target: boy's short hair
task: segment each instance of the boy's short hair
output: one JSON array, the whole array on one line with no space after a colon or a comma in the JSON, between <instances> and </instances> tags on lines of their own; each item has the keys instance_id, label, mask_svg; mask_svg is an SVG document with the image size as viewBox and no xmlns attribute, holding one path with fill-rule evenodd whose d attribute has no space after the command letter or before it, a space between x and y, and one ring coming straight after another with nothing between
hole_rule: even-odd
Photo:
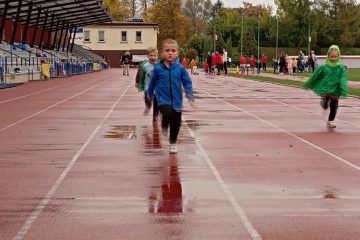
<instances>
[{"instance_id":1,"label":"boy's short hair","mask_svg":"<svg viewBox=\"0 0 360 240\"><path fill-rule=\"evenodd\" d=\"M157 49L153 47L149 47L147 50L147 55L149 55L151 53L156 52L154 53L158 54L158 50Z\"/></svg>"},{"instance_id":2,"label":"boy's short hair","mask_svg":"<svg viewBox=\"0 0 360 240\"><path fill-rule=\"evenodd\" d=\"M178 47L176 48L179 48L178 42L176 40L172 39L166 39L162 41L162 50L164 48L165 44L174 44Z\"/></svg>"}]
</instances>

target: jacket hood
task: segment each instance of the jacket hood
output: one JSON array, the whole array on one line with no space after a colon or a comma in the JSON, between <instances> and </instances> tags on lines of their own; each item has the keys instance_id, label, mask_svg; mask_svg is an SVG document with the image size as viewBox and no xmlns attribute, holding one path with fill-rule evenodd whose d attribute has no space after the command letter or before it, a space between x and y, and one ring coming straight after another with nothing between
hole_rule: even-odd
<instances>
[{"instance_id":1,"label":"jacket hood","mask_svg":"<svg viewBox=\"0 0 360 240\"><path fill-rule=\"evenodd\" d=\"M341 55L340 48L336 45L331 45L328 50L327 53L326 61L326 65L333 67L335 67L341 64ZM332 62L329 58L329 54L331 50L336 50L338 53L338 58L337 62Z\"/></svg>"}]
</instances>

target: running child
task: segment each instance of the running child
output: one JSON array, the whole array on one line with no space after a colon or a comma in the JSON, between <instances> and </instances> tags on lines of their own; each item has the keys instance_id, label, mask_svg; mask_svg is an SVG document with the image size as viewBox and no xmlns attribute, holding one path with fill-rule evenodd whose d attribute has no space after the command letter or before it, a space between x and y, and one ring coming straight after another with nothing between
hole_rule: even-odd
<instances>
[{"instance_id":1,"label":"running child","mask_svg":"<svg viewBox=\"0 0 360 240\"><path fill-rule=\"evenodd\" d=\"M327 54L326 63L318 68L313 74L307 81L304 86L305 89L312 89L315 93L321 97L320 106L325 110L330 108L330 111L327 122L327 128L335 128L334 120L337 113L338 105L339 100L340 96L347 96L348 88L348 77L347 72L345 66L341 63L340 50L337 45L332 45L328 50Z\"/></svg>"},{"instance_id":2,"label":"running child","mask_svg":"<svg viewBox=\"0 0 360 240\"><path fill-rule=\"evenodd\" d=\"M178 62L176 60L179 54L179 47L177 41L171 39L167 39L162 42L162 54L163 60L155 65L150 81L148 89L148 99L155 97L158 103L159 109L162 115L162 120L161 124L163 135L167 135L169 126L170 126L169 143L170 143L169 152L171 154L177 153L177 139L181 124L182 111L183 105L183 87L185 92L191 106L195 108L192 87L192 82L186 69Z\"/></svg>"},{"instance_id":3,"label":"running child","mask_svg":"<svg viewBox=\"0 0 360 240\"><path fill-rule=\"evenodd\" d=\"M159 111L156 98L153 98L153 101L148 101L147 94L147 92L150 80L151 75L158 58L158 50L155 48L151 47L147 49L147 54L148 60L146 60L142 63L139 66L138 71L136 75L136 82L135 86L140 90L138 91L144 91L144 95L145 107L144 113L146 116L149 112L152 105L153 105L153 121L154 123L158 121L158 117Z\"/></svg>"}]
</instances>

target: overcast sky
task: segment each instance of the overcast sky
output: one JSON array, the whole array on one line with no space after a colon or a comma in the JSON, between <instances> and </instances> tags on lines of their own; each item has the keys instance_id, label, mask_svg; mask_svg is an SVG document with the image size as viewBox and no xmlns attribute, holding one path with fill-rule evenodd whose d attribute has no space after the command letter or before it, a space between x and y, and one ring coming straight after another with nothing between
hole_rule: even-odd
<instances>
[{"instance_id":1,"label":"overcast sky","mask_svg":"<svg viewBox=\"0 0 360 240\"><path fill-rule=\"evenodd\" d=\"M224 4L225 7L242 7L243 5L243 1L241 0L221 0ZM273 0L245 0L245 2L249 2L253 4L254 5L262 4L267 6L268 5L274 6L272 7L275 8L275 5ZM214 0L213 2L215 2Z\"/></svg>"},{"instance_id":2,"label":"overcast sky","mask_svg":"<svg viewBox=\"0 0 360 240\"><path fill-rule=\"evenodd\" d=\"M243 2L249 2L253 4L251 5L257 5L261 4L267 6L269 5L272 6L274 11L276 6L274 2L274 0L238 0L220 0L224 3L224 7L241 7L243 6ZM357 3L360 3L360 0L356 0ZM216 2L216 0L213 0L213 2Z\"/></svg>"}]
</instances>

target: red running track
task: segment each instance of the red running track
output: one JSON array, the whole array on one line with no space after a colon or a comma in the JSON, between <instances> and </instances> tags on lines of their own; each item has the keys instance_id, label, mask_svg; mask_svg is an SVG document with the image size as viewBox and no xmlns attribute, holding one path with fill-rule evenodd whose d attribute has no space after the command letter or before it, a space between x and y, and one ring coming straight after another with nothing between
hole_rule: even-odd
<instances>
[{"instance_id":1,"label":"red running track","mask_svg":"<svg viewBox=\"0 0 360 240\"><path fill-rule=\"evenodd\" d=\"M360 160L358 151L360 146L360 114L359 99L353 98L341 99L336 129L328 130L320 114L319 98L311 92L301 89L221 76L194 76L193 79L198 110L191 110L186 102L177 155L169 155L166 142L158 133L158 125L152 125L150 116L143 116L143 95L134 88L134 71L128 76L122 76L120 68L110 70L68 78L28 83L18 87L0 91L0 239L27 240L89 239L178 240L231 240L236 239L301 240L306 239L327 240L331 239L354 240L360 237Z\"/></svg>"}]
</instances>

